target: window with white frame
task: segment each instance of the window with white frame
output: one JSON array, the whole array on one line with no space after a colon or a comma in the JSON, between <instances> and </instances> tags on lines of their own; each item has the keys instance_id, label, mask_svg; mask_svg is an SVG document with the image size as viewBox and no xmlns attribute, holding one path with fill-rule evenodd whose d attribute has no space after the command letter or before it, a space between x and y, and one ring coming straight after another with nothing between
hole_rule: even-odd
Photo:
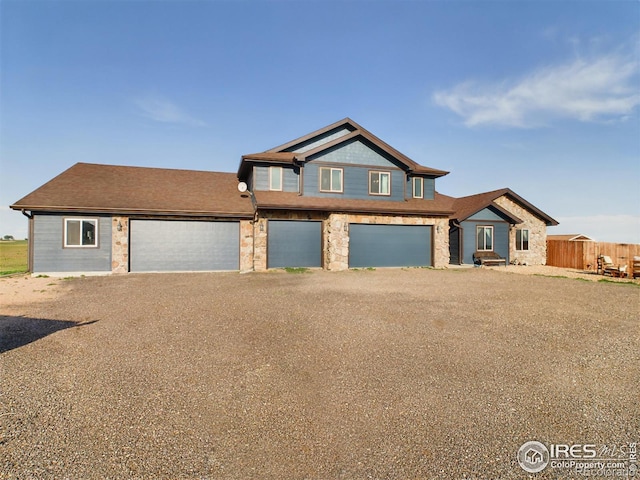
<instances>
[{"instance_id":1,"label":"window with white frame","mask_svg":"<svg viewBox=\"0 0 640 480\"><path fill-rule=\"evenodd\" d=\"M529 229L516 229L516 250L523 251L529 250Z\"/></svg>"},{"instance_id":2,"label":"window with white frame","mask_svg":"<svg viewBox=\"0 0 640 480\"><path fill-rule=\"evenodd\" d=\"M374 195L390 195L390 188L391 172L385 172L369 171L369 194Z\"/></svg>"},{"instance_id":3,"label":"window with white frame","mask_svg":"<svg viewBox=\"0 0 640 480\"><path fill-rule=\"evenodd\" d=\"M67 247L77 248L88 247L98 247L98 219L64 218L64 246Z\"/></svg>"},{"instance_id":4,"label":"window with white frame","mask_svg":"<svg viewBox=\"0 0 640 480\"><path fill-rule=\"evenodd\" d=\"M283 168L279 166L271 166L269 169L269 190L276 191L283 191Z\"/></svg>"},{"instance_id":5,"label":"window with white frame","mask_svg":"<svg viewBox=\"0 0 640 480\"><path fill-rule=\"evenodd\" d=\"M413 198L423 198L423 178L419 177L413 177Z\"/></svg>"},{"instance_id":6,"label":"window with white frame","mask_svg":"<svg viewBox=\"0 0 640 480\"><path fill-rule=\"evenodd\" d=\"M343 168L338 168L322 167L318 170L320 171L320 186L319 190L323 192L343 193Z\"/></svg>"},{"instance_id":7,"label":"window with white frame","mask_svg":"<svg viewBox=\"0 0 640 480\"><path fill-rule=\"evenodd\" d=\"M493 226L477 226L477 251L493 251Z\"/></svg>"}]
</instances>

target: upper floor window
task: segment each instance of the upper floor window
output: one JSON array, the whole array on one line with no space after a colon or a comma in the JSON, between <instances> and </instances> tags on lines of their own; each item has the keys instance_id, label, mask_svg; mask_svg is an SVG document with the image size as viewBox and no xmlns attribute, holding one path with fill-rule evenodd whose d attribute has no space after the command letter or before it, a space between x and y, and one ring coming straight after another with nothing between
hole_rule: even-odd
<instances>
[{"instance_id":1,"label":"upper floor window","mask_svg":"<svg viewBox=\"0 0 640 480\"><path fill-rule=\"evenodd\" d=\"M493 251L493 226L477 226L477 251Z\"/></svg>"},{"instance_id":2,"label":"upper floor window","mask_svg":"<svg viewBox=\"0 0 640 480\"><path fill-rule=\"evenodd\" d=\"M269 190L276 191L283 191L283 168L278 166L271 166L269 169Z\"/></svg>"},{"instance_id":3,"label":"upper floor window","mask_svg":"<svg viewBox=\"0 0 640 480\"><path fill-rule=\"evenodd\" d=\"M413 198L423 198L423 178L419 177L413 177Z\"/></svg>"},{"instance_id":4,"label":"upper floor window","mask_svg":"<svg viewBox=\"0 0 640 480\"><path fill-rule=\"evenodd\" d=\"M369 194L374 195L390 195L390 186L391 172L383 172L369 171Z\"/></svg>"},{"instance_id":5,"label":"upper floor window","mask_svg":"<svg viewBox=\"0 0 640 480\"><path fill-rule=\"evenodd\" d=\"M343 193L343 168L338 168L322 167L319 169L320 173L320 192L326 192Z\"/></svg>"},{"instance_id":6,"label":"upper floor window","mask_svg":"<svg viewBox=\"0 0 640 480\"><path fill-rule=\"evenodd\" d=\"M529 229L516 229L516 250L529 250Z\"/></svg>"},{"instance_id":7,"label":"upper floor window","mask_svg":"<svg viewBox=\"0 0 640 480\"><path fill-rule=\"evenodd\" d=\"M98 219L87 219L65 218L64 221L64 247L97 247Z\"/></svg>"}]
</instances>

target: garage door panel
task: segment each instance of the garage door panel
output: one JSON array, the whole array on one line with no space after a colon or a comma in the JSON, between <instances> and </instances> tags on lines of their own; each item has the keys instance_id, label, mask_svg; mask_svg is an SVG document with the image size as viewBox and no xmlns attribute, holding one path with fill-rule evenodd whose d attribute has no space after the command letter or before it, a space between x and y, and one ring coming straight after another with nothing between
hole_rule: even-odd
<instances>
[{"instance_id":1,"label":"garage door panel","mask_svg":"<svg viewBox=\"0 0 640 480\"><path fill-rule=\"evenodd\" d=\"M318 221L297 221L269 220L268 227L268 268L301 267L321 267L322 247L321 243L322 233L322 223Z\"/></svg>"},{"instance_id":2,"label":"garage door panel","mask_svg":"<svg viewBox=\"0 0 640 480\"><path fill-rule=\"evenodd\" d=\"M358 268L365 267L391 267L414 266L432 266L431 255L431 226L351 224L350 229L349 254L349 266Z\"/></svg>"},{"instance_id":3,"label":"garage door panel","mask_svg":"<svg viewBox=\"0 0 640 480\"><path fill-rule=\"evenodd\" d=\"M158 221L154 220L132 220L131 224L130 241L130 268L132 272L157 271L198 271L235 270L239 269L239 222Z\"/></svg>"}]
</instances>

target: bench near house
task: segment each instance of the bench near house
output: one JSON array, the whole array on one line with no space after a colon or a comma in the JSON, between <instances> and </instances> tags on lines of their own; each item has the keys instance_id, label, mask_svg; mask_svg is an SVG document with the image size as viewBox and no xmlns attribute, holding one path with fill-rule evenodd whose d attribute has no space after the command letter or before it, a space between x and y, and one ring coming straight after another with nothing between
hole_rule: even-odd
<instances>
[{"instance_id":1,"label":"bench near house","mask_svg":"<svg viewBox=\"0 0 640 480\"><path fill-rule=\"evenodd\" d=\"M348 118L267 151L243 156L237 174L78 163L11 206L29 217L29 265L31 273L78 274L177 271L261 270L284 267L319 267L334 271L357 267L446 266L450 263L472 263L476 252L493 252L511 263L544 264L546 257L546 227L558 223L508 188L460 198L443 195L436 191L436 180L449 172L418 164Z\"/></svg>"}]
</instances>

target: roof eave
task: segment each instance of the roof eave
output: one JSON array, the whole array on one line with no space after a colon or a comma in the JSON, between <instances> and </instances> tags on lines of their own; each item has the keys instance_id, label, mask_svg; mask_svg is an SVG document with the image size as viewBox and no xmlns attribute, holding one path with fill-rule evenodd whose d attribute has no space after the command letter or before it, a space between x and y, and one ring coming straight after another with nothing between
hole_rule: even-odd
<instances>
[{"instance_id":1,"label":"roof eave","mask_svg":"<svg viewBox=\"0 0 640 480\"><path fill-rule=\"evenodd\" d=\"M258 153L243 155L237 172L238 179L244 179L248 174L252 165L263 163L267 165L295 165L298 160L295 153L291 153L290 158L280 158L273 156L265 155L265 153L280 153L278 152L261 152L263 153Z\"/></svg>"},{"instance_id":2,"label":"roof eave","mask_svg":"<svg viewBox=\"0 0 640 480\"><path fill-rule=\"evenodd\" d=\"M38 206L20 205L14 204L9 207L14 210L49 213L72 213L95 214L141 215L174 216L214 217L237 218L253 218L253 212L248 211L244 212L236 211L211 211L177 210L155 209L115 208L91 207L65 206Z\"/></svg>"},{"instance_id":3,"label":"roof eave","mask_svg":"<svg viewBox=\"0 0 640 480\"><path fill-rule=\"evenodd\" d=\"M412 169L408 170L409 174L424 176L436 177L436 178L444 176L449 174L451 172L447 171L439 170L435 169L431 169L427 167L421 169Z\"/></svg>"},{"instance_id":4,"label":"roof eave","mask_svg":"<svg viewBox=\"0 0 640 480\"><path fill-rule=\"evenodd\" d=\"M388 209L390 210L376 208L348 207L328 208L330 207L314 206L287 205L279 204L264 204L258 204L258 209L265 210L288 210L309 211L340 212L361 213L383 215L416 215L442 217L448 217L454 212L450 211L436 211L414 210L400 210Z\"/></svg>"}]
</instances>

